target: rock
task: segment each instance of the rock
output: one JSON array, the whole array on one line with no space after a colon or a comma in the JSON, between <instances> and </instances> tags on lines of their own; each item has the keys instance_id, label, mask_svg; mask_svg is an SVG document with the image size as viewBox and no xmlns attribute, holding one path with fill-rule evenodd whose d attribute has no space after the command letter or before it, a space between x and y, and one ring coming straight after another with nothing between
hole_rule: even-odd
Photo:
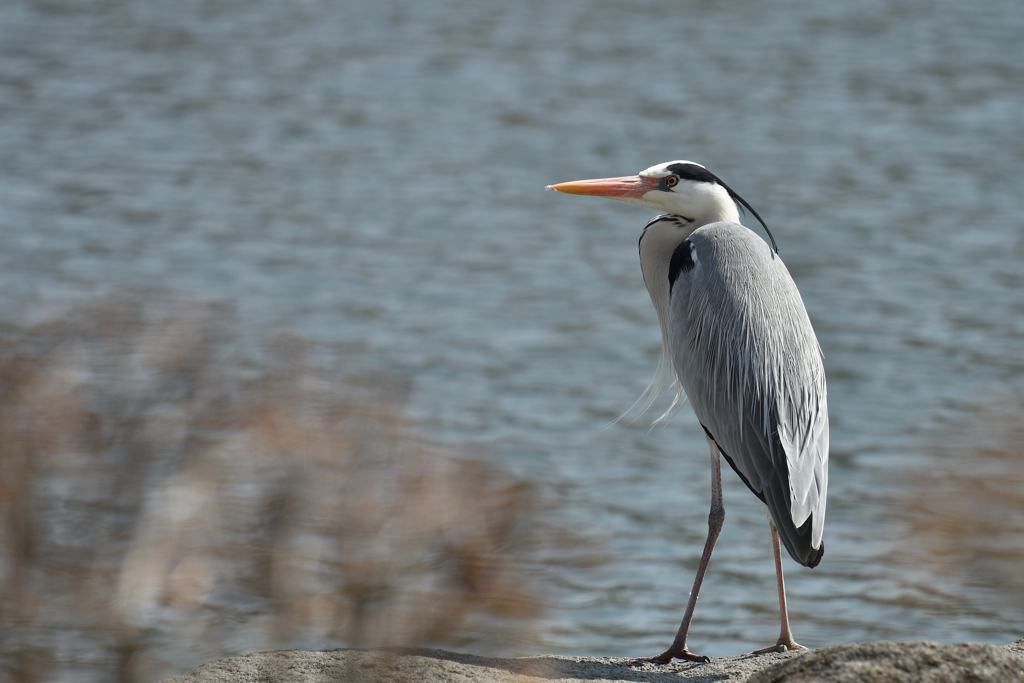
<instances>
[{"instance_id":1,"label":"rock","mask_svg":"<svg viewBox=\"0 0 1024 683\"><path fill-rule=\"evenodd\" d=\"M664 666L634 659L549 656L513 658L489 658L440 650L413 648L348 649L325 652L272 651L213 661L162 683L332 683L336 682L455 683L580 683L584 681L665 683L683 681L698 683L879 683L910 681L929 683L1024 683L1024 639L1003 647L978 644L948 645L924 642L885 642L839 645L805 653L794 652L763 655L743 655L715 658L709 663L674 662Z\"/></svg>"},{"instance_id":2,"label":"rock","mask_svg":"<svg viewBox=\"0 0 1024 683\"><path fill-rule=\"evenodd\" d=\"M925 683L1004 683L1024 682L1024 659L1010 649L1014 644L1004 647L974 643L946 644L927 642L876 642L833 646L810 652L800 657L765 668L751 676L746 683L898 683L906 681Z\"/></svg>"},{"instance_id":3,"label":"rock","mask_svg":"<svg viewBox=\"0 0 1024 683\"><path fill-rule=\"evenodd\" d=\"M255 653L239 657L213 661L162 683L263 683L269 681L288 683L381 682L422 683L580 683L591 679L602 683L692 681L696 683L740 683L763 666L799 656L795 653L738 656L715 658L709 663L674 662L663 666L628 658L601 658L550 656L511 658L490 658L432 649L382 649L371 650L341 650L325 652L280 651Z\"/></svg>"}]
</instances>

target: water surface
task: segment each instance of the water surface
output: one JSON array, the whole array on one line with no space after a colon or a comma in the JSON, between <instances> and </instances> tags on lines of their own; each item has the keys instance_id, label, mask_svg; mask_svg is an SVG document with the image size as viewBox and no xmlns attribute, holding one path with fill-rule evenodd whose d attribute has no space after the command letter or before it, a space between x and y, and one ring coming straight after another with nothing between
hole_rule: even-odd
<instances>
[{"instance_id":1,"label":"water surface","mask_svg":"<svg viewBox=\"0 0 1024 683\"><path fill-rule=\"evenodd\" d=\"M249 325L286 324L310 340L354 343L411 386L410 407L422 431L550 486L579 522L604 541L611 562L596 571L563 571L547 597L550 615L538 628L541 651L593 655L651 655L666 645L679 622L706 530L709 475L705 439L687 407L665 428L648 432L646 419L601 429L633 404L655 369L661 339L637 263L636 240L649 215L609 201L544 192L544 185L580 178L630 174L659 162L683 157L705 164L747 199L768 222L801 292L825 353L833 438L825 558L813 572L787 563L791 615L798 640L808 646L887 638L1003 643L1023 635L1024 586L1007 568L1024 555L1023 528L1010 505L1024 484L1020 445L1011 435L1024 406L1024 199L1019 191L1024 152L1024 10L1016 0L983 3L860 0L840 5L788 0L757 4L653 1L639 6L590 0L557 3L385 2L12 2L0 8L0 314L11 320L81 293L150 286L231 301ZM774 578L764 514L736 476L726 473L726 521L693 623L690 648L714 656L749 650L777 637ZM965 503L976 550L951 563L945 525L933 529L935 495ZM980 470L1006 484L1012 496L994 499L956 485ZM509 643L513 654L539 646Z\"/></svg>"}]
</instances>

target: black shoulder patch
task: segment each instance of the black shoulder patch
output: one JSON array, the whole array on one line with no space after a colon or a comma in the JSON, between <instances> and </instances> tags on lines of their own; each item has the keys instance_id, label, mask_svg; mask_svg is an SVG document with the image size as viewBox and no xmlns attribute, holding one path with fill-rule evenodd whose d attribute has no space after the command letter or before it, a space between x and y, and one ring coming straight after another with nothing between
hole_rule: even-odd
<instances>
[{"instance_id":1,"label":"black shoulder patch","mask_svg":"<svg viewBox=\"0 0 1024 683\"><path fill-rule=\"evenodd\" d=\"M689 271L695 266L691 251L692 242L688 239L682 242L674 251L670 260L668 277L670 294L675 282L681 274Z\"/></svg>"}]
</instances>

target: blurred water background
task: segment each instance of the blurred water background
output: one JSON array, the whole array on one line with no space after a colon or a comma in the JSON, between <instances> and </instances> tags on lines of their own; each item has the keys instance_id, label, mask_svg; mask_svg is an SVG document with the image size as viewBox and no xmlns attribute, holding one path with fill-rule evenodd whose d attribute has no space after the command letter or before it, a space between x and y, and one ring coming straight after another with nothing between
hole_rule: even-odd
<instances>
[{"instance_id":1,"label":"blurred water background","mask_svg":"<svg viewBox=\"0 0 1024 683\"><path fill-rule=\"evenodd\" d=\"M825 353L833 434L825 559L813 572L786 561L791 617L797 640L810 647L875 639L1005 642L1024 636L1024 192L1024 7L1016 0L932 0L563 2L183 0L6 0L0 7L0 674L6 680L153 681L217 656L281 647L427 643L487 654L653 655L668 644L680 620L704 538L709 497L706 443L688 407L665 428L647 432L648 417L602 429L631 405L654 373L661 341L635 253L647 213L609 201L543 192L547 183L631 173L679 157L707 164L766 218L800 289ZM738 653L775 642L778 610L765 514L735 475L725 473L727 520L696 610L689 646L710 656Z\"/></svg>"}]
</instances>

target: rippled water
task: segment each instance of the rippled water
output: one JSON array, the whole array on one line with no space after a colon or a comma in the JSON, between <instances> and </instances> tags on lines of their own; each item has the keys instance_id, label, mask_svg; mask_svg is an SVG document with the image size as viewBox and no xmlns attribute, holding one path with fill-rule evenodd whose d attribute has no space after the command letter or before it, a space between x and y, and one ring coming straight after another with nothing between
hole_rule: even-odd
<instances>
[{"instance_id":1,"label":"rippled water","mask_svg":"<svg viewBox=\"0 0 1024 683\"><path fill-rule=\"evenodd\" d=\"M653 373L661 341L636 257L636 241L648 214L627 205L542 191L549 182L632 173L660 161L685 157L705 164L743 195L767 221L801 290L826 356L833 432L826 556L814 571L787 564L791 615L798 640L809 646L882 638L1004 642L1024 635L1024 585L999 562L1024 557L1018 511L958 484L981 470L1018 492L1024 487L1024 460L985 455L1022 449L1009 435L1024 406L1024 199L1024 7L1016 0L996 0L972 7L944 0L736 3L654 1L635 6L596 0L553 3L406 2L10 2L0 7L0 315L16 319L46 302L116 286L169 288L237 302L245 321L286 323L312 339L358 343L413 386L411 406L424 430L551 486L587 529L604 539L613 562L599 570L561 575L541 637L546 652L604 655L652 654L666 645L679 622L703 541L709 494L706 443L688 407L666 428L648 433L645 420L601 429L631 405ZM701 595L689 645L696 651L718 656L772 643L777 633L773 569L764 514L736 476L726 473L726 524ZM928 542L936 496L981 507L969 536L990 540L958 563Z\"/></svg>"}]
</instances>

